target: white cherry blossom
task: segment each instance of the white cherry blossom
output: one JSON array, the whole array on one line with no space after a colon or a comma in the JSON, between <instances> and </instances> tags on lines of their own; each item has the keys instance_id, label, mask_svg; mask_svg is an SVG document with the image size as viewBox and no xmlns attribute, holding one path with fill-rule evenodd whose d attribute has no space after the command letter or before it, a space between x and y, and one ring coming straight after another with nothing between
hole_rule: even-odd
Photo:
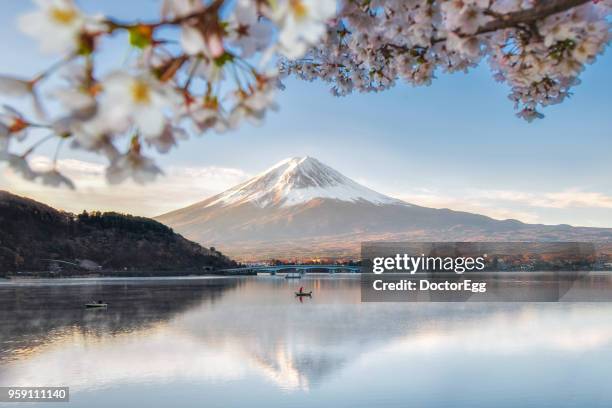
<instances>
[{"instance_id":1,"label":"white cherry blossom","mask_svg":"<svg viewBox=\"0 0 612 408\"><path fill-rule=\"evenodd\" d=\"M51 170L39 173L38 177L41 181L43 185L54 187L60 187L64 186L69 189L74 190L75 186L73 182L68 178L62 174L56 169Z\"/></svg>"},{"instance_id":2,"label":"white cherry blossom","mask_svg":"<svg viewBox=\"0 0 612 408\"><path fill-rule=\"evenodd\" d=\"M308 81L318 78L330 83L334 95L344 95L353 91L376 92L395 86L398 78L415 85L429 85L436 72L450 73L469 70L482 62L485 57L496 79L507 83L511 88L510 98L519 112L519 117L529 120L543 117L538 108L564 101L573 86L578 83L577 76L602 53L610 39L610 2L585 2L581 5L555 0L540 2L517 0L457 0L439 1L417 0L405 1L385 0L355 1L343 0L335 23L328 26L326 40L309 50L303 59L281 61L282 75L293 75ZM550 13L530 20L530 13L549 9ZM494 29L490 24L497 21L504 28ZM554 8L562 3L567 5L565 9Z\"/></svg>"},{"instance_id":3,"label":"white cherry blossom","mask_svg":"<svg viewBox=\"0 0 612 408\"><path fill-rule=\"evenodd\" d=\"M121 132L126 130L133 125L146 137L156 137L162 133L167 122L166 115L167 110L174 109L177 102L177 96L169 86L150 76L144 75L136 76L120 71L108 76L101 84L103 94L101 98L99 111L101 126L108 126L110 130Z\"/></svg>"},{"instance_id":4,"label":"white cherry blossom","mask_svg":"<svg viewBox=\"0 0 612 408\"><path fill-rule=\"evenodd\" d=\"M199 135L211 129L218 133L222 133L228 130L229 126L228 120L220 110L220 106L217 100L205 100L203 104L189 108L186 116L192 120L195 133Z\"/></svg>"},{"instance_id":5,"label":"white cherry blossom","mask_svg":"<svg viewBox=\"0 0 612 408\"><path fill-rule=\"evenodd\" d=\"M162 174L161 170L156 166L153 160L145 156L141 155L139 151L132 149L128 153L119 156L112 161L106 172L106 177L109 183L114 184L120 183L128 179L133 179L137 184L142 184L153 181L156 177Z\"/></svg>"},{"instance_id":6,"label":"white cherry blossom","mask_svg":"<svg viewBox=\"0 0 612 408\"><path fill-rule=\"evenodd\" d=\"M280 28L279 37L279 44L280 52L288 58L293 59L300 57L305 53L308 48L316 44L326 31L326 26L327 20L333 18L337 9L336 1L324 0L279 0L274 2L272 14L272 19L277 22Z\"/></svg>"},{"instance_id":7,"label":"white cherry blossom","mask_svg":"<svg viewBox=\"0 0 612 408\"><path fill-rule=\"evenodd\" d=\"M147 144L154 147L160 153L165 153L169 152L171 148L177 145L180 140L184 140L188 139L188 134L183 128L176 126L167 123L163 130L161 134L156 137L146 136L145 137Z\"/></svg>"},{"instance_id":8,"label":"white cherry blossom","mask_svg":"<svg viewBox=\"0 0 612 408\"><path fill-rule=\"evenodd\" d=\"M224 53L224 49L222 39L218 33L210 32L203 32L201 29L186 25L182 28L181 41L181 45L187 54L192 55L202 55L208 58L216 58L220 56Z\"/></svg>"},{"instance_id":9,"label":"white cherry blossom","mask_svg":"<svg viewBox=\"0 0 612 408\"><path fill-rule=\"evenodd\" d=\"M69 52L73 51L79 47L80 35L84 29L86 22L84 16L76 6L72 0L34 0L39 9L22 16L19 20L19 27L23 32L40 41L41 49L45 52L54 53Z\"/></svg>"},{"instance_id":10,"label":"white cherry blossom","mask_svg":"<svg viewBox=\"0 0 612 408\"><path fill-rule=\"evenodd\" d=\"M232 14L229 19L228 24L229 40L232 45L241 49L243 58L248 58L257 52L262 51L267 48L270 43L273 33L273 28L271 23L264 21L257 11L256 3L251 0L238 0Z\"/></svg>"},{"instance_id":11,"label":"white cherry blossom","mask_svg":"<svg viewBox=\"0 0 612 408\"><path fill-rule=\"evenodd\" d=\"M0 153L0 161L6 161L11 170L23 177L25 179L31 181L36 180L37 174L30 166L28 162L24 156L17 155L10 153Z\"/></svg>"},{"instance_id":12,"label":"white cherry blossom","mask_svg":"<svg viewBox=\"0 0 612 408\"><path fill-rule=\"evenodd\" d=\"M102 88L90 79L86 71L86 67L81 64L70 64L63 68L61 72L62 78L66 81L67 86L55 89L49 94L66 108L70 115L77 116L82 119L85 119L92 116L97 111L97 104L96 95Z\"/></svg>"},{"instance_id":13,"label":"white cherry blossom","mask_svg":"<svg viewBox=\"0 0 612 408\"><path fill-rule=\"evenodd\" d=\"M35 9L19 19L21 29L38 40L44 51L61 53L61 59L31 78L0 74L0 97L32 98L37 118L33 121L9 108L0 112L0 159L26 178L71 187L66 178L54 170L39 174L28 167L29 153L48 141L101 155L108 160L107 179L114 183L131 178L142 183L162 174L147 152L168 153L190 134L205 135L209 132L227 132L247 122L260 123L269 111L276 109L276 90L283 87L280 80L291 75L307 81L321 80L329 84L332 94L339 96L355 92L381 92L404 82L416 86L430 85L437 76L462 72L487 63L494 79L509 87L509 98L520 118L529 121L543 118L542 108L565 101L580 81L580 74L604 52L610 40L612 1L518 0L164 0L158 17L129 19L87 15L71 0L35 0ZM99 43L109 48L118 45L128 57L121 69L112 62L101 64ZM32 140L22 156L14 153L12 140L30 141L32 127L49 129L54 133L46 138ZM51 104L53 118L41 114ZM130 139L132 144L125 153L125 143ZM168 35L178 33L178 41Z\"/></svg>"},{"instance_id":14,"label":"white cherry blossom","mask_svg":"<svg viewBox=\"0 0 612 408\"><path fill-rule=\"evenodd\" d=\"M161 13L163 17L168 18L174 18L187 16L202 10L204 9L204 5L201 0L163 0L162 5Z\"/></svg>"}]
</instances>

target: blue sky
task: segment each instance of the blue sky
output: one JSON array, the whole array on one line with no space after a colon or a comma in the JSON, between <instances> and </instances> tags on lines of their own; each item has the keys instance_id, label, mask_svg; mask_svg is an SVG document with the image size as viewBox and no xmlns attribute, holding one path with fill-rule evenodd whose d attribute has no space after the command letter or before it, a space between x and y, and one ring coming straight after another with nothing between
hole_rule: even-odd
<instances>
[{"instance_id":1,"label":"blue sky","mask_svg":"<svg viewBox=\"0 0 612 408\"><path fill-rule=\"evenodd\" d=\"M10 175L0 174L0 186L69 209L100 207L152 215L206 197L266 168L287 157L310 155L378 191L427 206L453 208L483 213L499 218L516 218L530 222L600 226L612 226L612 117L610 110L612 55L609 51L584 72L572 98L562 104L545 109L546 118L529 124L515 117L512 104L507 98L507 86L494 82L485 64L467 74L440 75L431 86L416 88L403 84L390 91L377 94L357 94L340 98L332 96L325 84L287 80L287 89L279 93L280 110L269 115L261 127L246 125L236 132L193 137L159 160L170 173L170 180L186 168L204 176L183 185L191 191L169 197L161 206L150 203L152 195L141 188L120 200L110 199L118 193L101 184L84 182L82 191L69 200L66 191L57 191L16 181ZM4 1L0 18L1 73L34 74L54 60L40 55L36 43L16 31L15 17L32 6L27 1ZM125 18L154 16L159 2L152 0L133 1L79 1L83 8ZM125 58L125 50L115 41L105 53L109 67ZM93 156L65 149L61 158L90 162L99 160ZM166 179L149 188L162 192L169 183Z\"/></svg>"}]
</instances>

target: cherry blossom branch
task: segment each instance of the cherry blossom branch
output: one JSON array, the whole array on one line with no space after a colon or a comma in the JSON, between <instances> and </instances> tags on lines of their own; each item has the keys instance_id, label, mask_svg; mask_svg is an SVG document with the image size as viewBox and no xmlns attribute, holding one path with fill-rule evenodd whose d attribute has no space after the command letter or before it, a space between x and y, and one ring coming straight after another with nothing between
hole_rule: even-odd
<instances>
[{"instance_id":1,"label":"cherry blossom branch","mask_svg":"<svg viewBox=\"0 0 612 408\"><path fill-rule=\"evenodd\" d=\"M486 24L475 33L478 35L488 33L504 29L517 27L522 24L531 24L537 21L558 13L564 12L573 8L594 1L592 0L548 0L537 2L535 6L529 9L517 11L505 14L499 15L497 19Z\"/></svg>"},{"instance_id":2,"label":"cherry blossom branch","mask_svg":"<svg viewBox=\"0 0 612 408\"><path fill-rule=\"evenodd\" d=\"M115 29L123 29L128 30L140 27L146 27L153 29L168 25L179 26L192 20L199 20L207 16L216 15L226 0L216 0L209 5L188 14L169 19L165 19L155 22L124 22L112 18L106 17L104 21L109 27L111 31Z\"/></svg>"},{"instance_id":3,"label":"cherry blossom branch","mask_svg":"<svg viewBox=\"0 0 612 408\"><path fill-rule=\"evenodd\" d=\"M109 16L85 15L72 0L55 0L51 2L36 2L37 9L19 18L19 29L38 40L42 51L65 57L28 81L12 75L0 75L0 96L30 98L41 113L47 104L56 103L62 107L54 118L32 121L8 105L0 109L0 160L29 180L74 188L73 183L57 171L56 160L62 145L97 153L107 158L106 178L111 184L130 179L143 184L163 173L147 155L152 150L166 154L187 137L232 130L246 121L260 123L269 111L276 109L275 96L280 78L290 74L306 80L321 79L331 84L333 94L344 95L354 91L379 92L393 87L401 79L413 85L429 85L437 72L466 71L486 59L496 80L507 83L519 116L529 121L543 116L537 109L565 100L585 66L593 62L609 43L612 0L557 0L528 2L516 0L310 0L306 2L290 0L164 0L158 20L125 22ZM59 142L51 172L32 171L26 158L40 141L22 155L14 153L15 142L28 139L37 127L52 129ZM97 57L101 40L126 48L129 58L125 65L102 70ZM160 31L168 25L177 29L177 38L160 38ZM113 35L118 29L127 31L128 39ZM42 81L53 76L57 81Z\"/></svg>"},{"instance_id":4,"label":"cherry blossom branch","mask_svg":"<svg viewBox=\"0 0 612 408\"><path fill-rule=\"evenodd\" d=\"M349 1L328 31L327 41L311 49L305 57L299 60L283 60L281 66L284 75L293 75L306 80L318 78L330 83L334 94L344 95L355 91L376 92L390 88L401 78L414 85L429 85L437 69L446 72L466 71L486 57L497 80L509 83L512 89L510 97L519 111L518 115L529 121L544 116L535 109L563 101L585 65L594 61L597 55L603 51L610 39L610 1L556 0L536 2L534 6L522 9L519 2L506 2L490 1L485 5L476 0L459 0L401 2L390 5L383 1Z\"/></svg>"}]
</instances>

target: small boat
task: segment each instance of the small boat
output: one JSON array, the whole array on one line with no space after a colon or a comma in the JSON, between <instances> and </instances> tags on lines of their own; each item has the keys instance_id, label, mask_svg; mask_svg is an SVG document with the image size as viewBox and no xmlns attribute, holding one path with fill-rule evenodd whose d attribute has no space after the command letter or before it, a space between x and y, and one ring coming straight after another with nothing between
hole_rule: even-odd
<instances>
[{"instance_id":1,"label":"small boat","mask_svg":"<svg viewBox=\"0 0 612 408\"><path fill-rule=\"evenodd\" d=\"M285 276L286 279L301 279L302 277L302 275L298 273L287 273Z\"/></svg>"},{"instance_id":2,"label":"small boat","mask_svg":"<svg viewBox=\"0 0 612 408\"><path fill-rule=\"evenodd\" d=\"M295 292L295 295L298 296L306 296L311 297L312 295L312 291L308 292Z\"/></svg>"},{"instance_id":3,"label":"small boat","mask_svg":"<svg viewBox=\"0 0 612 408\"><path fill-rule=\"evenodd\" d=\"M105 308L109 305L107 303L99 302L92 302L85 304L86 309L87 308Z\"/></svg>"}]
</instances>

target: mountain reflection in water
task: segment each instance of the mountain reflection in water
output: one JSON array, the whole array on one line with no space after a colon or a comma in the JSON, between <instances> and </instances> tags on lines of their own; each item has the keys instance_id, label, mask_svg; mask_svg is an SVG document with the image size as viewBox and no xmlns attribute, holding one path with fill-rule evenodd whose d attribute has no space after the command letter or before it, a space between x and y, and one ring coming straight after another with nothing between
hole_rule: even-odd
<instances>
[{"instance_id":1,"label":"mountain reflection in water","mask_svg":"<svg viewBox=\"0 0 612 408\"><path fill-rule=\"evenodd\" d=\"M125 405L169 406L174 397L181 398L182 406L276 406L317 404L321 406L406 406L406 400L422 406L610 406L612 398L606 388L612 377L606 363L612 359L612 306L606 303L546 304L508 304L360 303L360 281L356 276L311 276L296 282L279 277L92 280L0 283L0 386L71 386L71 407ZM86 310L82 304L99 298L109 302L109 310ZM296 299L292 293L299 285L313 291L313 299Z\"/></svg>"}]
</instances>

